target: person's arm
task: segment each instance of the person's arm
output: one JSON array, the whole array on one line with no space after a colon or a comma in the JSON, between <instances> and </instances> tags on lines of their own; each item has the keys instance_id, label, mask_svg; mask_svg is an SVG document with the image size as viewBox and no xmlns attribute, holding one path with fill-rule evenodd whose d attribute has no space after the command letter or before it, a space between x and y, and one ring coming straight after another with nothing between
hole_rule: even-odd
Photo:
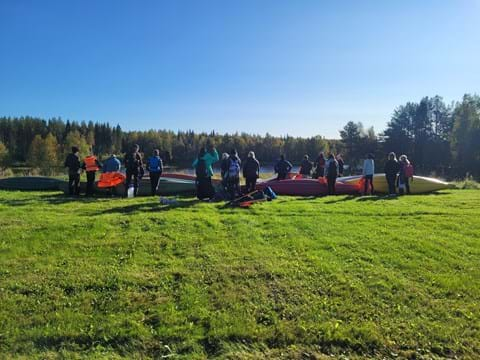
<instances>
[{"instance_id":1,"label":"person's arm","mask_svg":"<svg viewBox=\"0 0 480 360\"><path fill-rule=\"evenodd\" d=\"M260 165L258 160L256 160L256 177L259 178L260 172Z\"/></svg>"},{"instance_id":2,"label":"person's arm","mask_svg":"<svg viewBox=\"0 0 480 360\"><path fill-rule=\"evenodd\" d=\"M287 161L288 168L287 172L290 172L292 170L293 166L290 162Z\"/></svg>"},{"instance_id":3,"label":"person's arm","mask_svg":"<svg viewBox=\"0 0 480 360\"><path fill-rule=\"evenodd\" d=\"M373 159L371 163L372 163L372 175L376 174L375 173L375 163Z\"/></svg>"},{"instance_id":4,"label":"person's arm","mask_svg":"<svg viewBox=\"0 0 480 360\"><path fill-rule=\"evenodd\" d=\"M159 160L159 173L162 174L163 172L163 162L161 158Z\"/></svg>"},{"instance_id":5,"label":"person's arm","mask_svg":"<svg viewBox=\"0 0 480 360\"><path fill-rule=\"evenodd\" d=\"M366 172L367 160L364 160L362 172L362 175L365 176L366 174Z\"/></svg>"},{"instance_id":6,"label":"person's arm","mask_svg":"<svg viewBox=\"0 0 480 360\"><path fill-rule=\"evenodd\" d=\"M198 163L198 159L195 159L192 164L192 167L195 168L196 168L196 167Z\"/></svg>"}]
</instances>

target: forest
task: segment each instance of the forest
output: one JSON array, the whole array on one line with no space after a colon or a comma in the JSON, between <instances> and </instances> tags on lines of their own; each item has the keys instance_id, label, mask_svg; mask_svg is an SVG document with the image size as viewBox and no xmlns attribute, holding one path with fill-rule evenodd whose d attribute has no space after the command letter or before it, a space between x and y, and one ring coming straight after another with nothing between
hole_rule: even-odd
<instances>
[{"instance_id":1,"label":"forest","mask_svg":"<svg viewBox=\"0 0 480 360\"><path fill-rule=\"evenodd\" d=\"M388 152L395 151L397 155L406 154L415 166L416 174L440 176L447 179L471 177L480 179L480 96L465 94L460 101L446 104L441 96L425 97L418 102L409 102L394 109L385 130L377 133L372 127L368 128L361 123L349 122L339 131L339 139L328 139L318 134L307 138L287 136L257 135L247 133L219 134L213 130L209 133L196 133L192 131L151 130L143 131L124 131L120 126L107 123L81 122L57 118L43 119L31 116L19 117L0 117L0 173L4 176L12 173L12 169L21 169L47 175L61 173L64 158L73 145L78 146L83 156L92 151L102 159L114 153L121 157L132 144L138 144L145 155L149 155L156 148L160 149L168 166L188 167L196 156L200 148L208 142L214 143L220 152L227 152L234 147L243 159L251 149L263 165L270 165L283 153L293 163L299 163L306 153L313 159L321 152L341 154L354 173L361 165L366 153L373 153L377 159L378 173Z\"/></svg>"}]
</instances>

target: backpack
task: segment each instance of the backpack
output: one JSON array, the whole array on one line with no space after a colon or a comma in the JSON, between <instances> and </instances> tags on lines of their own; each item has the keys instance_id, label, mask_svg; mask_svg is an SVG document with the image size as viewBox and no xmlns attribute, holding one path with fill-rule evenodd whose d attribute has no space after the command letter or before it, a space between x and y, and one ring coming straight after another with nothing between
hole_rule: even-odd
<instances>
[{"instance_id":1,"label":"backpack","mask_svg":"<svg viewBox=\"0 0 480 360\"><path fill-rule=\"evenodd\" d=\"M328 177L337 177L338 173L338 169L337 167L338 163L334 160L333 160L329 162L328 171Z\"/></svg>"},{"instance_id":2,"label":"backpack","mask_svg":"<svg viewBox=\"0 0 480 360\"><path fill-rule=\"evenodd\" d=\"M195 168L196 176L198 178L207 178L208 176L206 161L203 159L198 159L198 160L197 164Z\"/></svg>"},{"instance_id":3,"label":"backpack","mask_svg":"<svg viewBox=\"0 0 480 360\"><path fill-rule=\"evenodd\" d=\"M236 178L239 177L240 173L240 164L238 160L236 159L230 159L229 164L228 173L228 177L232 178Z\"/></svg>"},{"instance_id":4,"label":"backpack","mask_svg":"<svg viewBox=\"0 0 480 360\"><path fill-rule=\"evenodd\" d=\"M414 169L412 164L409 164L405 166L405 176L409 178L412 177L413 177L414 173Z\"/></svg>"}]
</instances>

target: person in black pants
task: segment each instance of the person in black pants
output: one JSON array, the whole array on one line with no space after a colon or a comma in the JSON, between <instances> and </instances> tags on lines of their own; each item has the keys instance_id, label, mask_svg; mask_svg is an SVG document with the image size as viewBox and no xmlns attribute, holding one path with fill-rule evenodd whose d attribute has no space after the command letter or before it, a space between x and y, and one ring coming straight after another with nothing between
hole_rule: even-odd
<instances>
[{"instance_id":1,"label":"person in black pants","mask_svg":"<svg viewBox=\"0 0 480 360\"><path fill-rule=\"evenodd\" d=\"M259 178L260 165L258 161L255 157L254 151L250 151L246 160L243 167L243 175L246 180L246 193L255 192L257 179Z\"/></svg>"},{"instance_id":2,"label":"person in black pants","mask_svg":"<svg viewBox=\"0 0 480 360\"><path fill-rule=\"evenodd\" d=\"M388 155L388 159L385 165L384 171L388 185L389 191L389 196L396 195L396 188L397 176L400 170L400 165L398 161L397 160L396 155L393 151Z\"/></svg>"},{"instance_id":3,"label":"person in black pants","mask_svg":"<svg viewBox=\"0 0 480 360\"><path fill-rule=\"evenodd\" d=\"M147 169L149 172L150 181L151 185L151 195L155 196L159 186L159 182L161 175L163 171L163 163L160 157L160 153L158 149L155 149L152 156L148 159L147 164Z\"/></svg>"},{"instance_id":4,"label":"person in black pants","mask_svg":"<svg viewBox=\"0 0 480 360\"><path fill-rule=\"evenodd\" d=\"M142 158L139 152L139 145L134 145L129 153L126 154L125 159L126 176L125 189L125 196L129 195L128 194L128 190L133 178L134 196L137 196L138 192L138 185L139 177L143 169L143 165Z\"/></svg>"},{"instance_id":5,"label":"person in black pants","mask_svg":"<svg viewBox=\"0 0 480 360\"><path fill-rule=\"evenodd\" d=\"M69 195L74 196L72 195L78 196L80 193L80 181L81 165L79 155L79 151L78 147L74 146L71 148L72 152L67 156L64 165L68 170L69 179L68 182L69 191Z\"/></svg>"},{"instance_id":6,"label":"person in black pants","mask_svg":"<svg viewBox=\"0 0 480 360\"><path fill-rule=\"evenodd\" d=\"M335 158L333 154L330 154L325 164L326 174L328 189L328 195L335 195L335 185L338 174L338 163Z\"/></svg>"}]
</instances>

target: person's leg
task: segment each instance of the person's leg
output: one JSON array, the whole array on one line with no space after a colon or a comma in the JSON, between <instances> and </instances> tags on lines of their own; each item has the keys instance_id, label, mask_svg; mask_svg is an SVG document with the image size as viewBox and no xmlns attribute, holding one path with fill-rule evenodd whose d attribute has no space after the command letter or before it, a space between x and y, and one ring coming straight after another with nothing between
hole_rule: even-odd
<instances>
[{"instance_id":1,"label":"person's leg","mask_svg":"<svg viewBox=\"0 0 480 360\"><path fill-rule=\"evenodd\" d=\"M80 174L76 174L75 177L74 181L75 193L76 196L80 195Z\"/></svg>"},{"instance_id":2,"label":"person's leg","mask_svg":"<svg viewBox=\"0 0 480 360\"><path fill-rule=\"evenodd\" d=\"M374 188L373 179L373 175L371 175L370 178L371 191L371 195L374 195L374 191L375 193Z\"/></svg>"},{"instance_id":3,"label":"person's leg","mask_svg":"<svg viewBox=\"0 0 480 360\"><path fill-rule=\"evenodd\" d=\"M332 178L332 195L335 195L336 191L335 184L336 186L336 177L334 178Z\"/></svg>"},{"instance_id":4,"label":"person's leg","mask_svg":"<svg viewBox=\"0 0 480 360\"><path fill-rule=\"evenodd\" d=\"M134 196L135 198L138 194L138 185L139 187L138 180L139 180L138 177L138 173L134 173L133 176L134 192Z\"/></svg>"},{"instance_id":5,"label":"person's leg","mask_svg":"<svg viewBox=\"0 0 480 360\"><path fill-rule=\"evenodd\" d=\"M405 179L405 183L406 193L409 194L410 194L410 179L408 178Z\"/></svg>"},{"instance_id":6,"label":"person's leg","mask_svg":"<svg viewBox=\"0 0 480 360\"><path fill-rule=\"evenodd\" d=\"M69 175L68 186L69 194L70 196L74 195L74 190L75 192L74 185L74 175L70 174Z\"/></svg>"},{"instance_id":7,"label":"person's leg","mask_svg":"<svg viewBox=\"0 0 480 360\"><path fill-rule=\"evenodd\" d=\"M159 173L154 172L150 172L150 176L151 194L153 196L155 196L158 188L159 177Z\"/></svg>"},{"instance_id":8,"label":"person's leg","mask_svg":"<svg viewBox=\"0 0 480 360\"><path fill-rule=\"evenodd\" d=\"M132 174L131 172L127 170L126 172L125 187L125 192L124 194L126 198L128 195L128 190L130 186L131 182Z\"/></svg>"},{"instance_id":9,"label":"person's leg","mask_svg":"<svg viewBox=\"0 0 480 360\"><path fill-rule=\"evenodd\" d=\"M255 176L253 179L252 177L251 184L251 191L255 191L256 189L256 185L257 179Z\"/></svg>"},{"instance_id":10,"label":"person's leg","mask_svg":"<svg viewBox=\"0 0 480 360\"><path fill-rule=\"evenodd\" d=\"M87 178L87 182L86 195L89 196L93 195L94 191L95 173L94 171L90 171L86 173Z\"/></svg>"},{"instance_id":11,"label":"person's leg","mask_svg":"<svg viewBox=\"0 0 480 360\"><path fill-rule=\"evenodd\" d=\"M363 195L367 195L368 189L369 177L367 176L365 176L364 189Z\"/></svg>"}]
</instances>

